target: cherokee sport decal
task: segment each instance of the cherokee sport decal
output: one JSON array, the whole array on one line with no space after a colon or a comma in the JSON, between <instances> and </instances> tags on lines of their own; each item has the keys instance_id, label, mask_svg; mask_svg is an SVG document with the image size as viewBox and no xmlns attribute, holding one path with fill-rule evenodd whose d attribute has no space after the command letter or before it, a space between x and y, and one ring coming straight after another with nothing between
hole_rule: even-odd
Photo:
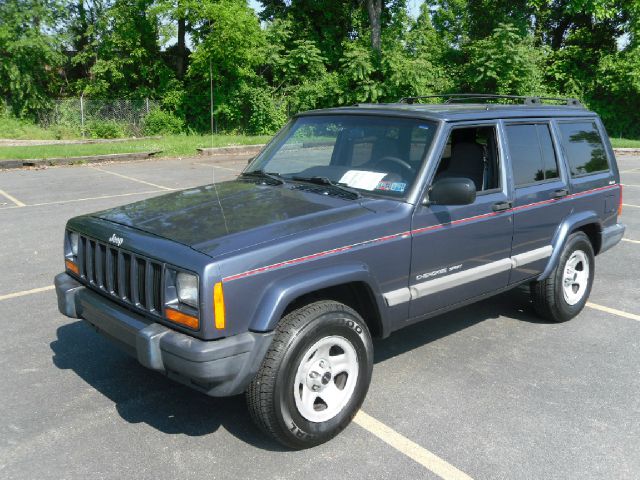
<instances>
[{"instance_id":1,"label":"cherokee sport decal","mask_svg":"<svg viewBox=\"0 0 640 480\"><path fill-rule=\"evenodd\" d=\"M423 280L458 270L462 267L462 264L458 264L452 266L441 268L441 269L421 274L415 276L416 281Z\"/></svg>"},{"instance_id":2,"label":"cherokee sport decal","mask_svg":"<svg viewBox=\"0 0 640 480\"><path fill-rule=\"evenodd\" d=\"M507 213L519 211L550 203L561 202L574 198L602 191L620 187L619 183L572 194L561 198L554 198L515 207L505 210L497 212L492 212L456 220L446 223L433 225L419 228L404 232L389 235L377 238L308 255L249 270L222 278L222 282L229 282L268 271L334 254L371 244L381 242L418 235L426 232L485 218L503 215ZM439 274L446 272L436 273Z\"/></svg>"}]
</instances>

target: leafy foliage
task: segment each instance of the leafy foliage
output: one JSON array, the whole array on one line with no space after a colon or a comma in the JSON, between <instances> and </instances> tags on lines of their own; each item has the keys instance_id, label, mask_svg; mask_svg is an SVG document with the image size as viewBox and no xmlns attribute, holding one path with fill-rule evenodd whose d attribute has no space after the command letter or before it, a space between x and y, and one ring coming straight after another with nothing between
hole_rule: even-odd
<instances>
[{"instance_id":1,"label":"leafy foliage","mask_svg":"<svg viewBox=\"0 0 640 480\"><path fill-rule=\"evenodd\" d=\"M488 37L469 43L465 48L469 60L465 68L465 77L469 80L469 91L481 93L513 94L538 94L545 93L543 78L543 73L545 58L547 53L545 48L535 48L532 35L522 36L514 25L507 24L499 24Z\"/></svg>"},{"instance_id":2,"label":"leafy foliage","mask_svg":"<svg viewBox=\"0 0 640 480\"><path fill-rule=\"evenodd\" d=\"M40 111L50 108L54 97L81 94L92 97L157 98L162 107L148 116L145 127L148 132L206 131L213 130L267 134L279 129L290 115L303 110L365 102L394 101L403 96L453 92L471 92L528 95L545 94L577 96L601 114L609 130L616 135L640 135L640 2L625 0L425 0L415 18L408 14L407 0L342 0L263 0L259 16L241 0L4 0L0 1L0 93L15 118L36 120ZM94 135L119 135L119 125L88 125Z\"/></svg>"},{"instance_id":3,"label":"leafy foliage","mask_svg":"<svg viewBox=\"0 0 640 480\"><path fill-rule=\"evenodd\" d=\"M94 120L86 124L85 129L85 133L92 138L103 138L107 139L116 138L122 138L128 136L127 126L112 120Z\"/></svg>"},{"instance_id":4,"label":"leafy foliage","mask_svg":"<svg viewBox=\"0 0 640 480\"><path fill-rule=\"evenodd\" d=\"M167 135L184 133L185 125L183 120L172 113L164 111L160 109L154 109L144 118L143 129L144 135Z\"/></svg>"}]
</instances>

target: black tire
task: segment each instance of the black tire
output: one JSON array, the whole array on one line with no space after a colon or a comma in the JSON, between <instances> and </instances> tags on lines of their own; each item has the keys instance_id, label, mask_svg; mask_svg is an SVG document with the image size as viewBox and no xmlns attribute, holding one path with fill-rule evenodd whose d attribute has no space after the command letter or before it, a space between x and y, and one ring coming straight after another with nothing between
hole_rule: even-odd
<instances>
[{"instance_id":1,"label":"black tire","mask_svg":"<svg viewBox=\"0 0 640 480\"><path fill-rule=\"evenodd\" d=\"M581 312L589 297L593 282L595 271L594 253L592 245L587 235L582 232L575 232L569 236L557 266L546 280L531 283L530 288L531 298L536 312L543 318L553 322L564 322L573 318ZM583 251L588 261L588 279L585 290L577 303L572 304L568 303L563 292L563 276L569 259L576 251Z\"/></svg>"},{"instance_id":2,"label":"black tire","mask_svg":"<svg viewBox=\"0 0 640 480\"><path fill-rule=\"evenodd\" d=\"M351 421L361 406L369 387L373 365L373 348L370 333L364 321L357 312L345 305L334 301L317 301L291 312L282 319L277 327L274 339L258 373L251 383L246 393L248 408L254 421L262 430L287 447L294 449L303 449L324 443L342 431ZM299 411L294 394L297 373L303 362L310 362L313 357L305 357L309 350L324 338L345 338L357 356L357 366L353 367L357 373L355 387L350 395L345 394L345 404L333 418L319 422L308 421ZM338 376L330 380L337 383Z\"/></svg>"}]
</instances>

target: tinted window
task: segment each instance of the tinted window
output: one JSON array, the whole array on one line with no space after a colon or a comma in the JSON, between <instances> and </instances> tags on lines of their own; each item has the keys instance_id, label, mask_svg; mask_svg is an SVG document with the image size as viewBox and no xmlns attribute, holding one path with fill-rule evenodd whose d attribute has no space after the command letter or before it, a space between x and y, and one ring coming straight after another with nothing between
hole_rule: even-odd
<instances>
[{"instance_id":1,"label":"tinted window","mask_svg":"<svg viewBox=\"0 0 640 480\"><path fill-rule=\"evenodd\" d=\"M530 184L535 182L558 178L558 170L556 157L548 125L544 124L528 124L524 125L506 125L507 140L513 169L515 184L520 185Z\"/></svg>"},{"instance_id":2,"label":"tinted window","mask_svg":"<svg viewBox=\"0 0 640 480\"><path fill-rule=\"evenodd\" d=\"M608 170L608 164L605 150L600 135L594 122L560 122L559 129L561 134L562 142L567 158L572 176L577 176L605 170Z\"/></svg>"}]
</instances>

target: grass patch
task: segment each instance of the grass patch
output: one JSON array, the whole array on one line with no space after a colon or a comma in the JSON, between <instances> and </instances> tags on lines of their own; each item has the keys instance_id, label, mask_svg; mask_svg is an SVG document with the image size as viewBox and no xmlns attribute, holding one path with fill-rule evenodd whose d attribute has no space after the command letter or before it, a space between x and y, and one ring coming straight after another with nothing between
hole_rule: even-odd
<instances>
[{"instance_id":1,"label":"grass patch","mask_svg":"<svg viewBox=\"0 0 640 480\"><path fill-rule=\"evenodd\" d=\"M614 148L640 148L640 140L636 140L621 138L610 138L612 144Z\"/></svg>"},{"instance_id":2,"label":"grass patch","mask_svg":"<svg viewBox=\"0 0 640 480\"><path fill-rule=\"evenodd\" d=\"M78 138L78 136L72 129L59 126L46 129L32 123L14 118L6 115L0 115L0 138L24 140L44 140L69 139Z\"/></svg>"},{"instance_id":3,"label":"grass patch","mask_svg":"<svg viewBox=\"0 0 640 480\"><path fill-rule=\"evenodd\" d=\"M271 137L267 136L225 135L208 136L186 135L165 136L160 139L143 139L112 143L94 144L53 145L33 146L20 146L0 147L0 159L35 159L58 158L107 154L144 152L161 150L160 156L178 157L185 156L195 156L196 148L209 147L216 147L238 145L252 145L266 143Z\"/></svg>"}]
</instances>

